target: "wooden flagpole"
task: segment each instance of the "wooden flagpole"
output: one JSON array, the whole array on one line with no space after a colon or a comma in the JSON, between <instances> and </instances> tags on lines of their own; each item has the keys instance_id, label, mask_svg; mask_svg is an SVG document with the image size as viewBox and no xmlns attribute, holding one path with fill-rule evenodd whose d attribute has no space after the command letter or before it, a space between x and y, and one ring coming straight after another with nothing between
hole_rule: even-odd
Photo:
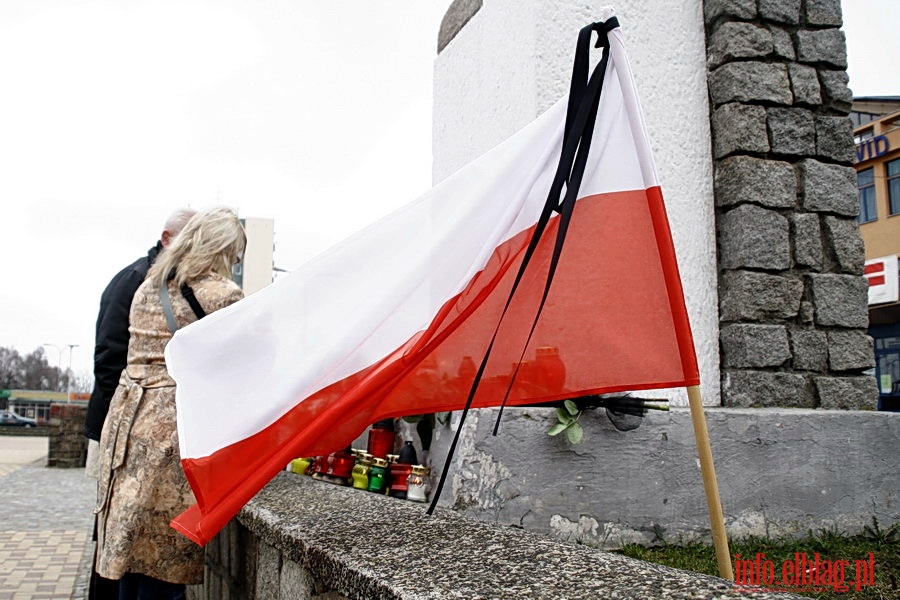
<instances>
[{"instance_id":1,"label":"wooden flagpole","mask_svg":"<svg viewBox=\"0 0 900 600\"><path fill-rule=\"evenodd\" d=\"M713 460L706 421L699 386L687 386L690 410L700 463L701 471L708 508L713 541L716 551L719 573L722 578L734 581L734 577L724 522L724 517Z\"/></svg>"}]
</instances>

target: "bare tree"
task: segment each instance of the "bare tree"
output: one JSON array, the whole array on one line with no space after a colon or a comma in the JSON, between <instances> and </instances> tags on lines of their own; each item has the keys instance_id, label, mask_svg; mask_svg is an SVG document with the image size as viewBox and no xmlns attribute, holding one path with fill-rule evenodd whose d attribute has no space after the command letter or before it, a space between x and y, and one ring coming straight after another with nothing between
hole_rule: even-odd
<instances>
[{"instance_id":1,"label":"bare tree","mask_svg":"<svg viewBox=\"0 0 900 600\"><path fill-rule=\"evenodd\" d=\"M0 388L7 389L13 389L22 388L24 383L24 367L22 358L16 350L12 348L0 347Z\"/></svg>"},{"instance_id":2,"label":"bare tree","mask_svg":"<svg viewBox=\"0 0 900 600\"><path fill-rule=\"evenodd\" d=\"M72 391L87 393L93 391L94 379L92 374L86 371L81 371L81 372L73 375L72 384Z\"/></svg>"},{"instance_id":3,"label":"bare tree","mask_svg":"<svg viewBox=\"0 0 900 600\"><path fill-rule=\"evenodd\" d=\"M14 348L0 347L0 388L7 389L21 389L65 391L69 375L63 372L57 367L50 366L41 346L23 358Z\"/></svg>"}]
</instances>

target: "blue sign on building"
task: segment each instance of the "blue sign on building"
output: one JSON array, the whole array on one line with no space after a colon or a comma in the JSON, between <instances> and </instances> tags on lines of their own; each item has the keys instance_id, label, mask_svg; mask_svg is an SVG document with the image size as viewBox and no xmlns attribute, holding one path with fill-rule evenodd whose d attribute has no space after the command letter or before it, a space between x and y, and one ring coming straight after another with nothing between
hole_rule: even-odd
<instances>
[{"instance_id":1,"label":"blue sign on building","mask_svg":"<svg viewBox=\"0 0 900 600\"><path fill-rule=\"evenodd\" d=\"M883 135L880 135L863 141L856 146L856 154L857 162L861 162L875 158L884 155L890 150L890 146L888 138Z\"/></svg>"}]
</instances>

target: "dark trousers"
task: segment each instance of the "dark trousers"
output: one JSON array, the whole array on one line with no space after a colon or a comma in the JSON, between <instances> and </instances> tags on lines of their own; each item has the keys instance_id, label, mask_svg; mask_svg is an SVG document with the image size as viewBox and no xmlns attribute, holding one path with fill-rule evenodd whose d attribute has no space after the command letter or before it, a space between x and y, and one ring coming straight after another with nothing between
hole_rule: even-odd
<instances>
[{"instance_id":1,"label":"dark trousers","mask_svg":"<svg viewBox=\"0 0 900 600\"><path fill-rule=\"evenodd\" d=\"M119 596L119 580L113 580L102 577L96 572L97 548L95 549L88 590L88 600L118 600ZM97 542L97 521L95 516L93 535L92 539Z\"/></svg>"},{"instance_id":2,"label":"dark trousers","mask_svg":"<svg viewBox=\"0 0 900 600\"><path fill-rule=\"evenodd\" d=\"M186 586L182 584L176 584L163 581L139 573L126 573L119 581L119 600L185 600Z\"/></svg>"},{"instance_id":3,"label":"dark trousers","mask_svg":"<svg viewBox=\"0 0 900 600\"><path fill-rule=\"evenodd\" d=\"M91 573L91 581L88 588L88 600L119 600L119 579L109 579L98 576L96 570Z\"/></svg>"},{"instance_id":4,"label":"dark trousers","mask_svg":"<svg viewBox=\"0 0 900 600\"><path fill-rule=\"evenodd\" d=\"M88 600L118 600L119 596L119 580L112 580L104 578L99 575L93 570L90 578L88 594Z\"/></svg>"}]
</instances>

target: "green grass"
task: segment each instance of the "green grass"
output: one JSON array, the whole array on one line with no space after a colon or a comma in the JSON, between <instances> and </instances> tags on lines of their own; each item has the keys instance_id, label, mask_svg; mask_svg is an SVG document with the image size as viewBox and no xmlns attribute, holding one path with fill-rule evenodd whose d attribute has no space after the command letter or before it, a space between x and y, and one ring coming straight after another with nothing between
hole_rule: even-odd
<instances>
[{"instance_id":1,"label":"green grass","mask_svg":"<svg viewBox=\"0 0 900 600\"><path fill-rule=\"evenodd\" d=\"M740 555L742 559L752 560L760 553L765 553L765 559L773 561L777 580L781 575L781 565L788 560L793 561L797 553L805 553L808 560L812 560L817 552L822 560L847 560L850 564L845 573L845 582L851 590L841 593L830 590L818 592L795 592L812 598L851 600L900 600L900 522L883 529L873 517L873 522L861 535L847 536L833 530L811 532L803 539L751 537L739 540L729 540L731 557ZM699 543L672 545L664 543L660 546L648 547L632 544L627 545L619 552L634 558L686 570L714 575L718 575L714 549L710 546ZM874 556L874 586L865 586L857 592L854 585L856 560L868 559L870 551Z\"/></svg>"}]
</instances>

